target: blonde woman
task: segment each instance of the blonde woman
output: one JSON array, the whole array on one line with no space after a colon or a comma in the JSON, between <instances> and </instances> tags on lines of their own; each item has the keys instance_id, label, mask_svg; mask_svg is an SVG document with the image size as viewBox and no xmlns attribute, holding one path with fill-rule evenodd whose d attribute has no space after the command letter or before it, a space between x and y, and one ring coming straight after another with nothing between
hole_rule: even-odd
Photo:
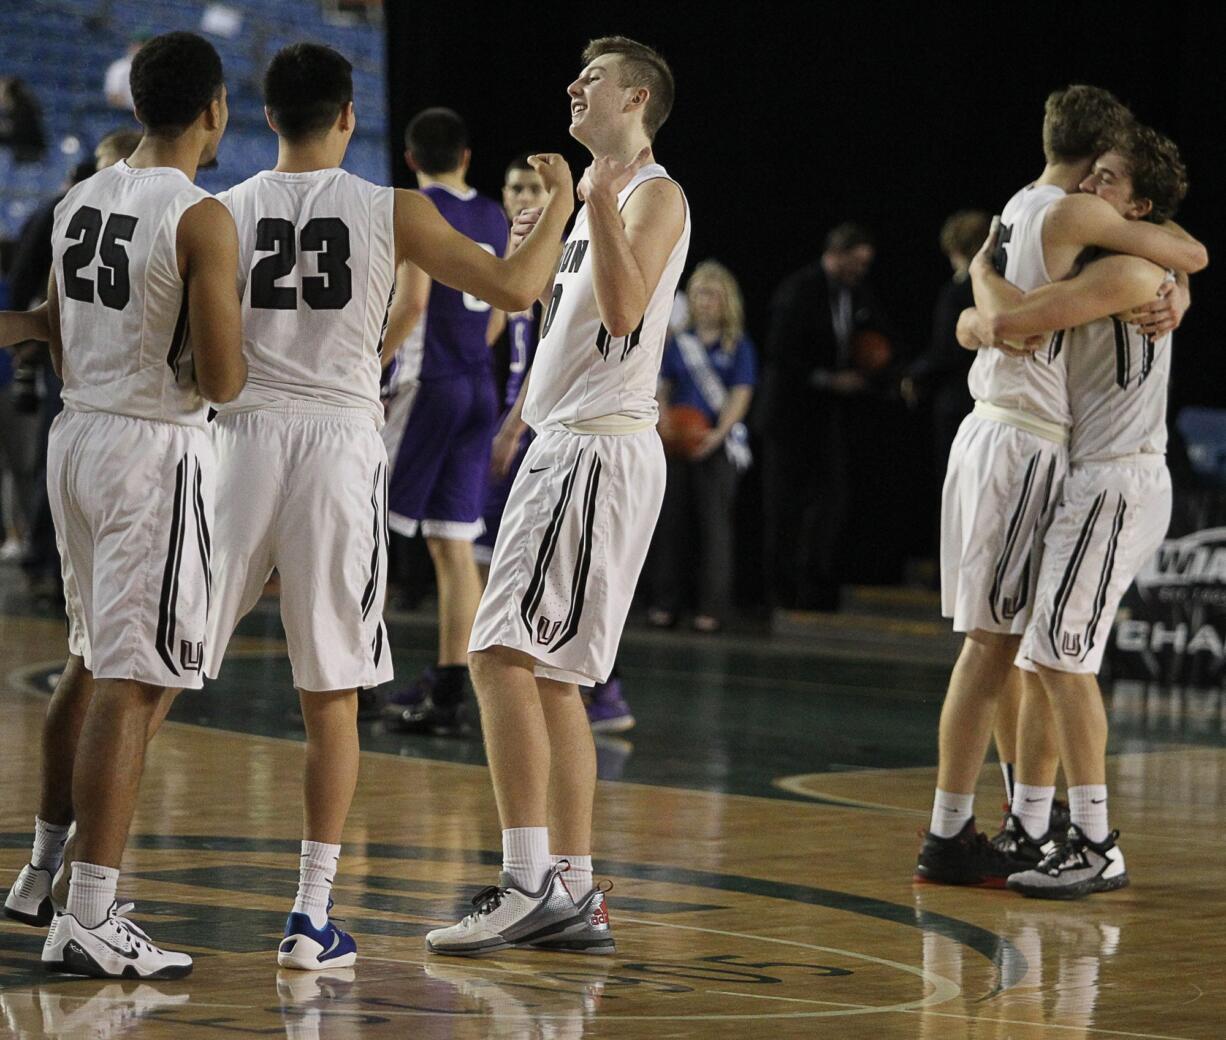
<instances>
[{"instance_id":1,"label":"blonde woman","mask_svg":"<svg viewBox=\"0 0 1226 1040\"><path fill-rule=\"evenodd\" d=\"M713 632L721 628L731 606L733 508L737 479L751 461L743 420L749 408L757 378L756 350L744 332L744 310L740 289L731 271L713 259L698 264L685 287L689 305L689 327L672 335L666 344L659 389L661 435L669 452L667 489L656 536L653 571L653 605L649 612L650 623L664 628L674 624L683 599L682 575L688 548L697 537L699 557L696 586L697 610L692 623L697 631Z\"/></svg>"}]
</instances>

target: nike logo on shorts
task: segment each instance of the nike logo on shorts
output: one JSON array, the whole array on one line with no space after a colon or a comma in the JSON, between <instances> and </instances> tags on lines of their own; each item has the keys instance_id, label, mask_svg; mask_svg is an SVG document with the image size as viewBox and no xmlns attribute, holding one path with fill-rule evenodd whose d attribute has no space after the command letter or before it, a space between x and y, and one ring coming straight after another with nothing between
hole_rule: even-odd
<instances>
[{"instance_id":1,"label":"nike logo on shorts","mask_svg":"<svg viewBox=\"0 0 1226 1040\"><path fill-rule=\"evenodd\" d=\"M537 467L535 468L530 468L528 472L532 474L544 471L551 467Z\"/></svg>"}]
</instances>

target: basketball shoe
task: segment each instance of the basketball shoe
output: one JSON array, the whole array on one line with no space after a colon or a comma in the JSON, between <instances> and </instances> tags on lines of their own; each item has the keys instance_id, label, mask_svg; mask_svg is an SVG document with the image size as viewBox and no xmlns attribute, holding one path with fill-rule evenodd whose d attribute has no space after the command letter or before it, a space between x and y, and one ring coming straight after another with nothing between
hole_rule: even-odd
<instances>
[{"instance_id":1,"label":"basketball shoe","mask_svg":"<svg viewBox=\"0 0 1226 1040\"><path fill-rule=\"evenodd\" d=\"M569 865L563 861L552 865L537 892L528 892L514 884L506 873L500 874L500 885L485 888L472 899L474 910L455 925L430 931L426 938L427 949L434 953L465 956L478 955L516 946L522 946L564 933L585 923L586 918L567 891L560 877Z\"/></svg>"},{"instance_id":2,"label":"basketball shoe","mask_svg":"<svg viewBox=\"0 0 1226 1040\"><path fill-rule=\"evenodd\" d=\"M278 963L281 967L309 971L350 967L356 962L356 944L351 935L339 929L330 918L322 928L315 928L308 914L292 911L287 918L283 939L278 948ZM327 906L330 913L333 904L330 899Z\"/></svg>"},{"instance_id":3,"label":"basketball shoe","mask_svg":"<svg viewBox=\"0 0 1226 1040\"><path fill-rule=\"evenodd\" d=\"M1062 836L1064 832L1049 829L1048 833L1036 840L1031 837L1018 817L1011 813L1006 815L1003 827L1000 833L991 839L992 845L1002 852L1016 860L1023 861L1035 866L1058 844L1057 835Z\"/></svg>"},{"instance_id":4,"label":"basketball shoe","mask_svg":"<svg viewBox=\"0 0 1226 1040\"><path fill-rule=\"evenodd\" d=\"M607 889L594 888L577 902L576 907L581 919L564 930L525 944L532 949L560 952L591 954L613 954L616 950L605 896Z\"/></svg>"},{"instance_id":5,"label":"basketball shoe","mask_svg":"<svg viewBox=\"0 0 1226 1040\"><path fill-rule=\"evenodd\" d=\"M629 706L624 697L620 679L612 678L606 682L581 691L590 725L593 733L618 733L628 731L634 727L635 721Z\"/></svg>"},{"instance_id":6,"label":"basketball shoe","mask_svg":"<svg viewBox=\"0 0 1226 1040\"><path fill-rule=\"evenodd\" d=\"M4 913L7 917L35 927L45 927L51 922L56 909L52 900L52 874L50 870L37 868L28 863L21 871L7 895L4 904Z\"/></svg>"},{"instance_id":7,"label":"basketball shoe","mask_svg":"<svg viewBox=\"0 0 1226 1040\"><path fill-rule=\"evenodd\" d=\"M1102 843L1091 842L1075 824L1071 824L1065 840L1050 851L1038 865L1008 877L1008 888L1031 897L1053 899L1077 899L1096 892L1112 891L1126 887L1129 882L1123 855L1116 842L1120 832L1112 831Z\"/></svg>"},{"instance_id":8,"label":"basketball shoe","mask_svg":"<svg viewBox=\"0 0 1226 1040\"><path fill-rule=\"evenodd\" d=\"M466 693L462 685L457 697L443 696L439 689L439 677L434 667L427 667L412 685L391 695L384 706L383 713L387 728L396 732L440 736L464 736L471 732Z\"/></svg>"},{"instance_id":9,"label":"basketball shoe","mask_svg":"<svg viewBox=\"0 0 1226 1040\"><path fill-rule=\"evenodd\" d=\"M159 949L144 930L124 916L134 908L130 902L119 907L113 902L107 917L95 928L88 928L70 914L61 911L55 914L41 956L42 962L48 971L102 978L158 979L176 979L190 974L193 966L192 958L187 954Z\"/></svg>"},{"instance_id":10,"label":"basketball shoe","mask_svg":"<svg viewBox=\"0 0 1226 1040\"><path fill-rule=\"evenodd\" d=\"M951 838L941 838L930 832L925 832L914 875L916 881L955 885L1003 888L1010 875L1029 868L1033 862L1018 858L994 846L984 834L976 830L975 821L972 817L957 835Z\"/></svg>"}]
</instances>

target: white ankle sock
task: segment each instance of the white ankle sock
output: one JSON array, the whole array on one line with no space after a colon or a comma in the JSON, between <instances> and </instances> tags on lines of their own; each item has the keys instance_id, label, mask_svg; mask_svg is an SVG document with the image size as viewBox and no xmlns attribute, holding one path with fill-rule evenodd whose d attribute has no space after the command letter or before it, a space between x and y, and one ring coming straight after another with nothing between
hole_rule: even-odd
<instances>
[{"instance_id":1,"label":"white ankle sock","mask_svg":"<svg viewBox=\"0 0 1226 1040\"><path fill-rule=\"evenodd\" d=\"M1085 835L1092 842L1099 843L1106 840L1110 832L1107 804L1107 787L1103 785L1083 785L1069 788L1070 812L1071 820Z\"/></svg>"},{"instance_id":2,"label":"white ankle sock","mask_svg":"<svg viewBox=\"0 0 1226 1040\"><path fill-rule=\"evenodd\" d=\"M77 861L74 865L71 876L66 911L88 928L95 928L105 920L111 906L115 902L119 869Z\"/></svg>"},{"instance_id":3,"label":"white ankle sock","mask_svg":"<svg viewBox=\"0 0 1226 1040\"><path fill-rule=\"evenodd\" d=\"M569 863L569 869L562 874L562 881L573 899L577 902L589 893L593 886L593 875L592 858L589 854L585 856L556 854L551 856L552 863L556 864L563 859Z\"/></svg>"},{"instance_id":4,"label":"white ankle sock","mask_svg":"<svg viewBox=\"0 0 1226 1040\"><path fill-rule=\"evenodd\" d=\"M331 888L335 878L341 848L340 844L327 844L304 840L301 844L300 877L296 898L293 907L293 912L308 914L314 927L323 929L328 919L328 904Z\"/></svg>"},{"instance_id":5,"label":"white ankle sock","mask_svg":"<svg viewBox=\"0 0 1226 1040\"><path fill-rule=\"evenodd\" d=\"M1011 803L1015 794L1015 771L1013 762L1000 762L999 765L1003 776L1006 796L1006 801Z\"/></svg>"},{"instance_id":6,"label":"white ankle sock","mask_svg":"<svg viewBox=\"0 0 1226 1040\"><path fill-rule=\"evenodd\" d=\"M63 862L64 848L71 824L61 826L48 823L36 816L35 821L35 834L30 864L39 869L48 870L54 874Z\"/></svg>"},{"instance_id":7,"label":"white ankle sock","mask_svg":"<svg viewBox=\"0 0 1226 1040\"><path fill-rule=\"evenodd\" d=\"M1035 786L1016 783L1010 811L1020 820L1028 836L1036 840L1046 835L1050 825L1050 816L1055 790L1054 786Z\"/></svg>"},{"instance_id":8,"label":"white ankle sock","mask_svg":"<svg viewBox=\"0 0 1226 1040\"><path fill-rule=\"evenodd\" d=\"M514 884L528 892L537 892L552 863L549 851L548 827L525 827L502 830L503 858L503 871L510 876Z\"/></svg>"},{"instance_id":9,"label":"white ankle sock","mask_svg":"<svg viewBox=\"0 0 1226 1040\"><path fill-rule=\"evenodd\" d=\"M941 838L952 838L958 834L973 816L974 794L962 794L950 793L936 789L930 826L931 833Z\"/></svg>"}]
</instances>

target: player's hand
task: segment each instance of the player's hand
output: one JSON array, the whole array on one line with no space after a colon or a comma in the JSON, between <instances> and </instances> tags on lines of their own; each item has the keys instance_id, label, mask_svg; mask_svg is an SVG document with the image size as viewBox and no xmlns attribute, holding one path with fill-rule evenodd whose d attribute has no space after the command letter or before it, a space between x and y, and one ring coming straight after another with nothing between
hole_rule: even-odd
<instances>
[{"instance_id":1,"label":"player's hand","mask_svg":"<svg viewBox=\"0 0 1226 1040\"><path fill-rule=\"evenodd\" d=\"M993 344L994 348L1000 350L1008 356L1019 358L1025 358L1031 356L1049 342L1050 336L1043 334L1036 334L1027 337L1021 341L1001 341Z\"/></svg>"},{"instance_id":2,"label":"player's hand","mask_svg":"<svg viewBox=\"0 0 1226 1040\"><path fill-rule=\"evenodd\" d=\"M651 150L649 146L645 146L630 163L622 163L610 157L601 157L588 166L581 179L577 191L580 200L586 202L594 196L616 197L640 169L651 160Z\"/></svg>"},{"instance_id":3,"label":"player's hand","mask_svg":"<svg viewBox=\"0 0 1226 1040\"><path fill-rule=\"evenodd\" d=\"M1164 283L1159 289L1157 297L1154 301L1128 312L1121 319L1137 326L1143 334L1155 338L1166 334L1179 327L1190 303L1188 293L1176 283L1172 281Z\"/></svg>"},{"instance_id":4,"label":"player's hand","mask_svg":"<svg viewBox=\"0 0 1226 1040\"><path fill-rule=\"evenodd\" d=\"M850 396L864 391L868 385L866 379L859 372L849 369L835 371L830 375L828 385L830 390L839 395Z\"/></svg>"},{"instance_id":5,"label":"player's hand","mask_svg":"<svg viewBox=\"0 0 1226 1040\"><path fill-rule=\"evenodd\" d=\"M707 432L696 446L690 456L692 461L700 461L707 458L723 445L726 436L716 429Z\"/></svg>"},{"instance_id":6,"label":"player's hand","mask_svg":"<svg viewBox=\"0 0 1226 1040\"><path fill-rule=\"evenodd\" d=\"M994 271L993 256L997 246L1001 224L1000 216L993 216L989 232L983 244L971 262L971 268L981 271Z\"/></svg>"},{"instance_id":7,"label":"player's hand","mask_svg":"<svg viewBox=\"0 0 1226 1040\"><path fill-rule=\"evenodd\" d=\"M493 441L491 452L490 471L493 476L499 479L504 479L509 473L519 449L522 435L517 426L507 422L500 428Z\"/></svg>"},{"instance_id":8,"label":"player's hand","mask_svg":"<svg viewBox=\"0 0 1226 1040\"><path fill-rule=\"evenodd\" d=\"M538 222L543 212L543 207L533 207L521 211L515 218L512 224L509 238L510 248L512 252L526 239Z\"/></svg>"},{"instance_id":9,"label":"player's hand","mask_svg":"<svg viewBox=\"0 0 1226 1040\"><path fill-rule=\"evenodd\" d=\"M546 191L553 197L562 197L573 202L573 178L569 166L561 155L554 153L540 153L528 157L529 166L541 177Z\"/></svg>"}]
</instances>

